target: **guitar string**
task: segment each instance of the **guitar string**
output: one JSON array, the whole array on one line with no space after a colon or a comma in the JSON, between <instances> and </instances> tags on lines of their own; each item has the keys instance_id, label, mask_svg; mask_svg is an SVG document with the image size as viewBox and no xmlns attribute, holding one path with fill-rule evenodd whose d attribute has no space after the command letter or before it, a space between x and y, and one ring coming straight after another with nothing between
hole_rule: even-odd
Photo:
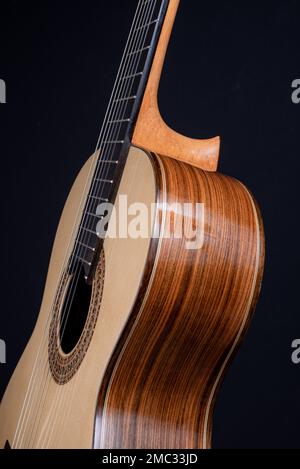
<instances>
[{"instance_id":1,"label":"guitar string","mask_svg":"<svg viewBox=\"0 0 300 469\"><path fill-rule=\"evenodd\" d=\"M132 46L132 50L139 50L144 42L147 36L146 31L139 36L141 37L136 37ZM126 76L132 74L134 69L135 71L140 61L140 57L137 57L131 65L129 62L125 74ZM149 3L150 7L143 13L141 21L142 24L147 23L152 16L151 2ZM121 95L127 96L131 89L133 85L133 81L125 81L123 87L121 87L126 89L121 91ZM57 396L56 397L56 404L54 398L53 413L58 419L58 413L56 409L60 404L60 396L64 392L62 387L60 395ZM121 114L119 114L118 119L123 119L127 109L124 105L122 110L121 108ZM109 154L105 154L105 158L111 161L111 156ZM64 329L66 326L67 318L64 322ZM117 136L121 130L117 129ZM76 290L76 281L74 289L74 293ZM115 151L114 149L111 149L111 153ZM73 298L69 301L73 302ZM64 330L62 334L64 334Z\"/></svg>"},{"instance_id":2,"label":"guitar string","mask_svg":"<svg viewBox=\"0 0 300 469\"><path fill-rule=\"evenodd\" d=\"M21 418L24 414L25 403L27 404L26 400L34 374L39 356L40 346L38 351L31 376L29 380L29 384L27 392L24 401L17 427L13 443L13 447L14 446L19 433L18 433L23 419ZM119 82L120 75L123 68L123 61L122 60L113 91L111 97L110 101L99 137L97 142L96 151L101 139L101 134L105 126L109 112L110 112L112 102L115 95L116 88ZM86 179L86 183L83 191L82 200L83 201L90 178L90 177L95 166L94 163L97 162L97 157L96 152L92 161L88 175ZM73 230L70 235L73 235L73 231L75 231L78 220L81 215L81 204L80 202L78 209L76 217L74 223ZM66 257L62 265L60 275L60 279L62 274L65 269L65 262L68 256L68 249L66 251ZM68 246L69 249L72 241L74 236L71 236ZM124 59L127 50L126 47L123 58ZM140 0L139 4L138 9L142 3ZM57 298L53 300L55 304ZM58 290L56 296L58 296ZM42 344L41 340L40 347Z\"/></svg>"},{"instance_id":3,"label":"guitar string","mask_svg":"<svg viewBox=\"0 0 300 469\"><path fill-rule=\"evenodd\" d=\"M76 271L74 277L76 278ZM130 51L130 48L129 49ZM42 378L43 380L43 377ZM22 442L21 441L21 443L22 443Z\"/></svg>"},{"instance_id":4,"label":"guitar string","mask_svg":"<svg viewBox=\"0 0 300 469\"><path fill-rule=\"evenodd\" d=\"M137 68L134 70L134 66L139 64L142 53L140 53L133 56L133 68L131 71L129 70L125 73L129 76L137 72ZM111 157L114 153L116 149L116 144L114 145L110 145L108 152L108 157L103 159L107 161L111 161ZM148 12L152 4L153 8L152 15L157 2L157 0L153 4L154 0L146 0L142 5L148 5ZM132 49L139 50L145 46L145 42L141 43L141 42ZM125 81L125 88L127 81L129 84L127 89L130 89L130 83L131 87L135 81L132 77L130 80ZM121 114L123 111L123 117L125 117L124 113L126 110L126 105L125 101L121 105ZM101 175L105 180L109 170L109 166L104 164L104 168L106 171L106 175ZM122 125L120 122L117 126L118 132L117 130L117 135L119 135ZM149 22L149 17L142 19L142 24ZM144 31L140 31L145 40L147 36ZM88 248L84 248L84 254L86 255ZM88 241L92 240L91 239L91 235L89 235ZM128 92L124 94L126 96L131 93ZM103 185L102 189L106 186ZM149 28L148 26L147 32ZM101 160L100 163L101 165Z\"/></svg>"},{"instance_id":5,"label":"guitar string","mask_svg":"<svg viewBox=\"0 0 300 469\"><path fill-rule=\"evenodd\" d=\"M54 409L54 415L55 421L54 421L52 426L52 430L49 436L47 445L43 444L42 447L46 447L50 445L51 438L56 422L57 421L59 412L57 410L60 404L62 406L60 407L65 409L64 402L64 400L59 400L58 398L57 402L58 401L56 406ZM63 399L64 397L66 401L70 403L72 401L67 397L69 397L67 392L64 393L62 390ZM75 389L77 383L78 375L77 376L73 381L74 385L73 388ZM129 83L127 86L127 89L131 88L132 84ZM142 23L143 24L148 22L148 20L146 21L143 20ZM140 48L135 46L134 46L134 50ZM128 91L126 91L125 93L126 97L128 95ZM123 117L126 110L126 107L123 112ZM137 63L138 66L139 61L139 57ZM109 155L107 159L110 159ZM72 394L73 396L73 393L71 389ZM145 38L147 35L146 33ZM150 17L152 17L151 14Z\"/></svg>"},{"instance_id":6,"label":"guitar string","mask_svg":"<svg viewBox=\"0 0 300 469\"><path fill-rule=\"evenodd\" d=\"M56 404L53 409L54 419L52 425L52 429L49 436L47 441L40 446L45 447L50 445L51 438L58 418L59 412L58 413L59 406L65 409L65 401L67 400L66 406L72 402L69 398L68 392L61 390L61 394L56 400ZM157 0L155 0L154 4L149 3L148 11L145 11L141 23L146 25L152 17L156 6ZM135 43L133 47L134 50L142 48L148 35L149 27L147 27L144 32L141 36L138 44ZM123 92L123 95L128 96L131 92L133 86L134 80L131 80L127 83L125 83L125 92ZM137 56L134 62L131 67L132 70L137 70L141 59L141 53L140 56ZM71 392L73 396L76 387L78 378L78 374L73 380L73 384L71 386ZM126 110L126 106L122 110L121 120L125 117ZM126 75L132 74L132 71L126 71ZM108 160L111 160L111 156L108 154L107 156ZM112 154L115 149L111 149ZM120 132L119 128L117 134ZM62 394L62 400L60 398ZM68 412L67 410L64 412Z\"/></svg>"}]
</instances>

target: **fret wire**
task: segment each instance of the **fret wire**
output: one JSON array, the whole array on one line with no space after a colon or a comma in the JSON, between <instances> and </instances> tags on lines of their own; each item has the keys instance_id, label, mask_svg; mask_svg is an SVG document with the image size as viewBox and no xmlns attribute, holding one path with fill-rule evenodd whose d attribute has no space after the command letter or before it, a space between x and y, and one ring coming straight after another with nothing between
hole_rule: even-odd
<instances>
[{"instance_id":1,"label":"fret wire","mask_svg":"<svg viewBox=\"0 0 300 469\"><path fill-rule=\"evenodd\" d=\"M101 142L104 144L109 144L107 145L116 144L124 144L124 140L110 140L112 141L107 141Z\"/></svg>"},{"instance_id":2,"label":"fret wire","mask_svg":"<svg viewBox=\"0 0 300 469\"><path fill-rule=\"evenodd\" d=\"M135 32L139 31L145 28L157 23L159 20L159 18L155 19L157 20L150 21L149 23L143 25L136 29L135 28Z\"/></svg>"},{"instance_id":3,"label":"fret wire","mask_svg":"<svg viewBox=\"0 0 300 469\"><path fill-rule=\"evenodd\" d=\"M108 124L119 123L131 122L130 121L132 120L129 118L125 118L127 119L119 119L108 121Z\"/></svg>"},{"instance_id":4,"label":"fret wire","mask_svg":"<svg viewBox=\"0 0 300 469\"><path fill-rule=\"evenodd\" d=\"M116 164L116 166L119 162L118 160L100 160L100 163L103 164Z\"/></svg>"},{"instance_id":5,"label":"fret wire","mask_svg":"<svg viewBox=\"0 0 300 469\"><path fill-rule=\"evenodd\" d=\"M112 180L97 178L95 178L95 181L106 183L113 184L114 181Z\"/></svg>"},{"instance_id":6,"label":"fret wire","mask_svg":"<svg viewBox=\"0 0 300 469\"><path fill-rule=\"evenodd\" d=\"M151 45L147 45L149 46L146 46L142 48L135 51L132 51L132 52L128 54L128 58L129 57L136 54L150 49Z\"/></svg>"},{"instance_id":7,"label":"fret wire","mask_svg":"<svg viewBox=\"0 0 300 469\"><path fill-rule=\"evenodd\" d=\"M126 101L135 100L137 96L135 95L133 96L131 96L118 99L113 102L116 103Z\"/></svg>"},{"instance_id":8,"label":"fret wire","mask_svg":"<svg viewBox=\"0 0 300 469\"><path fill-rule=\"evenodd\" d=\"M88 232L96 236L97 236L97 235L96 231L94 231L84 227L85 226L81 226L81 227L80 229L86 232Z\"/></svg>"},{"instance_id":9,"label":"fret wire","mask_svg":"<svg viewBox=\"0 0 300 469\"><path fill-rule=\"evenodd\" d=\"M102 201L108 203L109 201L109 199L96 196L88 195L88 198L99 201Z\"/></svg>"},{"instance_id":10,"label":"fret wire","mask_svg":"<svg viewBox=\"0 0 300 469\"><path fill-rule=\"evenodd\" d=\"M85 211L84 213L89 216L97 218L101 220L102 218L103 220L103 216L101 215L97 215L96 213L88 212L90 211Z\"/></svg>"},{"instance_id":11,"label":"fret wire","mask_svg":"<svg viewBox=\"0 0 300 469\"><path fill-rule=\"evenodd\" d=\"M82 258L81 256L77 255L75 256L75 260L78 260L86 264L91 267L92 263Z\"/></svg>"},{"instance_id":12,"label":"fret wire","mask_svg":"<svg viewBox=\"0 0 300 469\"><path fill-rule=\"evenodd\" d=\"M135 77L142 76L143 74L143 72L139 72L129 75L126 76L122 78L122 81L127 80L133 78L137 78Z\"/></svg>"},{"instance_id":13,"label":"fret wire","mask_svg":"<svg viewBox=\"0 0 300 469\"><path fill-rule=\"evenodd\" d=\"M76 241L76 242L78 245L83 247L94 252L96 251L96 249L84 243L77 240Z\"/></svg>"}]
</instances>

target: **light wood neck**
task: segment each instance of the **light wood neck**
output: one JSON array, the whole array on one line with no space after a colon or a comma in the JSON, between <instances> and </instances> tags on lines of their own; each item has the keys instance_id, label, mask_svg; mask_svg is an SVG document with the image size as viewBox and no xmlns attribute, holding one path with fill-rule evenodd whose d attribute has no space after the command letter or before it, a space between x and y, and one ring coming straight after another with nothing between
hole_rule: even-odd
<instances>
[{"instance_id":1,"label":"light wood neck","mask_svg":"<svg viewBox=\"0 0 300 469\"><path fill-rule=\"evenodd\" d=\"M158 105L158 92L161 75L170 38L179 5L180 0L170 0L167 12L158 44L139 114L132 139L132 143L137 146L162 155L167 155L174 158L188 163L207 171L216 171L219 157L220 141L220 137L204 140L192 139L181 135L170 128L164 121L161 116Z\"/></svg>"}]
</instances>

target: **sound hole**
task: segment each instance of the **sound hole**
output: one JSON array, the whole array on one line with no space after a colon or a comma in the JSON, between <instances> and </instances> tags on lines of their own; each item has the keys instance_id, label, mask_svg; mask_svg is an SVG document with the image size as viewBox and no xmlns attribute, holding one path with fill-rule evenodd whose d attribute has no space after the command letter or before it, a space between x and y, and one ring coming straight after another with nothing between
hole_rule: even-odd
<instances>
[{"instance_id":1,"label":"sound hole","mask_svg":"<svg viewBox=\"0 0 300 469\"><path fill-rule=\"evenodd\" d=\"M86 283L84 276L84 270L82 267L79 272L74 274L71 279L65 296L60 318L59 332L60 344L62 350L66 355L72 352L81 337L87 318L91 301L92 287Z\"/></svg>"},{"instance_id":2,"label":"sound hole","mask_svg":"<svg viewBox=\"0 0 300 469\"><path fill-rule=\"evenodd\" d=\"M92 286L88 286L85 281L83 270L70 277L67 271L62 276L58 289L55 302L53 308L53 314L49 330L48 356L49 360L49 364L52 376L57 384L62 385L70 381L76 373L82 362L85 356L92 339L100 310L104 285L105 271L105 258L104 251L102 251L99 259Z\"/></svg>"}]
</instances>

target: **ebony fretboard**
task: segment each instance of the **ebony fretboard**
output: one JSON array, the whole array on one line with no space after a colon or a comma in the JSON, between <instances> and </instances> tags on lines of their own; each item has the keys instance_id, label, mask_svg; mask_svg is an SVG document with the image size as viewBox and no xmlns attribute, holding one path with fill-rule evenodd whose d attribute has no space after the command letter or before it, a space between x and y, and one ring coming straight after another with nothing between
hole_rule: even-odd
<instances>
[{"instance_id":1,"label":"ebony fretboard","mask_svg":"<svg viewBox=\"0 0 300 469\"><path fill-rule=\"evenodd\" d=\"M79 227L69 265L71 271L82 265L88 282L92 280L95 265L102 247L107 222L106 218L102 219L99 213L99 204L114 203L130 147L132 134L137 116L142 100L156 48L168 5L169 0L140 0L137 9L108 108L96 148L99 153L93 168L93 176L81 221Z\"/></svg>"}]
</instances>

